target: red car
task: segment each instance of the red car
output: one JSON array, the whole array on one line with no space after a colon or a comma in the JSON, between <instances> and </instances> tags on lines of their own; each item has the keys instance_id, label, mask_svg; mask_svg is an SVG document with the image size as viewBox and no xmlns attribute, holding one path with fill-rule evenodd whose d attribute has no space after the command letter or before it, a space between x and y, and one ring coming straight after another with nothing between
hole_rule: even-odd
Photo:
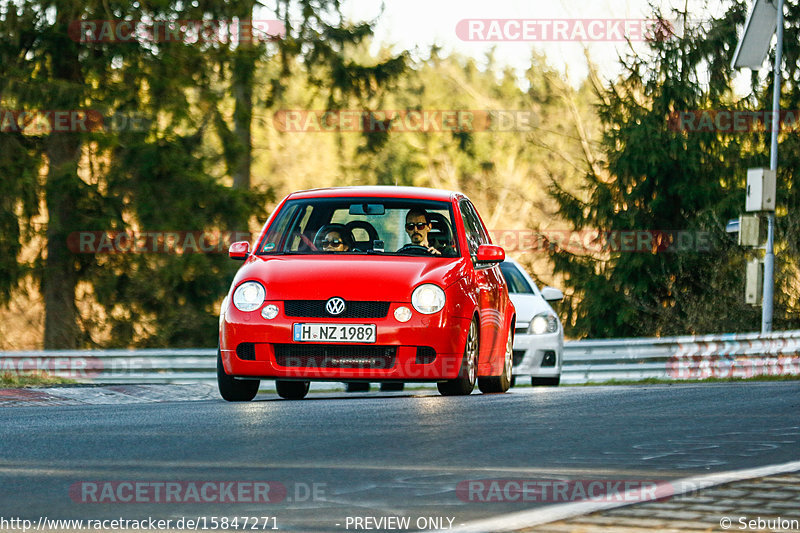
<instances>
[{"instance_id":1,"label":"red car","mask_svg":"<svg viewBox=\"0 0 800 533\"><path fill-rule=\"evenodd\" d=\"M502 248L494 245L473 204L461 193L428 189L378 186L319 189L293 193L284 199L266 222L252 251L246 241L231 244L229 256L246 261L236 275L221 308L217 381L222 398L229 401L249 401L256 396L260 379L274 379L280 397L300 400L308 393L310 381L405 383L410 382L436 382L442 395L464 395L472 393L476 382L482 392L504 392L510 387L515 314L499 264L506 257Z\"/></svg>"}]
</instances>

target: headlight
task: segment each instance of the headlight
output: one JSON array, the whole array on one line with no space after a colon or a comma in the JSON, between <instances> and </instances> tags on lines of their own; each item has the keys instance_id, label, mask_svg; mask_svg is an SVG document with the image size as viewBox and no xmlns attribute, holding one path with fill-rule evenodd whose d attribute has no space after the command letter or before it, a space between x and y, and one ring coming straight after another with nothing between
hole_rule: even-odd
<instances>
[{"instance_id":1,"label":"headlight","mask_svg":"<svg viewBox=\"0 0 800 533\"><path fill-rule=\"evenodd\" d=\"M266 294L263 286L259 283L255 281L246 281L238 286L235 291L233 297L233 303L235 307L241 311L252 311L258 308L264 302Z\"/></svg>"},{"instance_id":2,"label":"headlight","mask_svg":"<svg viewBox=\"0 0 800 533\"><path fill-rule=\"evenodd\" d=\"M539 335L547 333L552 333L558 331L558 322L555 316L547 313L543 313L534 317L529 326L528 333Z\"/></svg>"},{"instance_id":3,"label":"headlight","mask_svg":"<svg viewBox=\"0 0 800 533\"><path fill-rule=\"evenodd\" d=\"M441 310L445 304L445 293L441 288L433 284L422 284L413 291L411 300L414 308L419 312L425 314L432 314Z\"/></svg>"}]
</instances>

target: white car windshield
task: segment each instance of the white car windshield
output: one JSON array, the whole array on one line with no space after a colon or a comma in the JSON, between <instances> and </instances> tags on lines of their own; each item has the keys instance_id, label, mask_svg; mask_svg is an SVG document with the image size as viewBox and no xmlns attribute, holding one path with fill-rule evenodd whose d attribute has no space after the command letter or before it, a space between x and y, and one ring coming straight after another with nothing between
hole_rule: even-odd
<instances>
[{"instance_id":1,"label":"white car windshield","mask_svg":"<svg viewBox=\"0 0 800 533\"><path fill-rule=\"evenodd\" d=\"M508 292L516 294L535 294L535 292L527 280L514 264L506 261L499 265L508 285Z\"/></svg>"}]
</instances>

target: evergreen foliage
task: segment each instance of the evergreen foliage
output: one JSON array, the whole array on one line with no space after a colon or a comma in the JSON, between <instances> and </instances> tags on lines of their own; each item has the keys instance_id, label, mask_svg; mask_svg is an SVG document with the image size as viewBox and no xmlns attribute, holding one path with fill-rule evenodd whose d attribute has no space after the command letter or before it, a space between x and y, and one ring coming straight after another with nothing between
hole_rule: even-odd
<instances>
[{"instance_id":1,"label":"evergreen foliage","mask_svg":"<svg viewBox=\"0 0 800 533\"><path fill-rule=\"evenodd\" d=\"M256 232L282 195L303 188L356 184L409 185L461 190L470 196L498 237L508 230L682 231L709 235L711 249L639 252L583 252L557 245L528 249L521 241L499 242L530 267L539 282L564 287L567 297L561 309L568 336L608 337L758 330L760 311L743 303L745 251L724 231L726 222L743 212L746 168L768 165L769 132L684 131L675 127L675 113L697 110L770 110L773 78L752 77L752 92L740 100L733 94L730 62L748 7L744 0L734 0L722 18L693 26L691 13L678 13L688 27L648 43L647 51L624 58L624 76L603 84L594 73L576 90L541 55L533 53L522 85L513 71L498 71L493 51L482 61L443 53L434 46L425 58L372 46L372 22L344 21L337 0L276 0L275 13L287 30L281 39L256 39L236 46L216 38L204 41L148 40L81 42L74 30L78 21L125 20L227 20L260 16L255 0L117 2L105 0L0 1L0 111L91 110L104 116L104 128L65 132L14 131L5 126L0 134L0 302L0 320L18 325L15 308L42 309L41 325L25 331L27 348L211 346L216 342L218 307L238 266L223 253L77 253L73 246L79 232ZM274 117L287 110L511 111L534 117L531 124L515 124L507 130L419 131L376 130L305 133L280 131ZM781 133L779 157L775 329L798 328L800 244L800 137L795 126ZM800 110L800 6L787 1L782 109ZM41 294L42 306L27 305ZM4 339L0 348L21 345Z\"/></svg>"}]
</instances>

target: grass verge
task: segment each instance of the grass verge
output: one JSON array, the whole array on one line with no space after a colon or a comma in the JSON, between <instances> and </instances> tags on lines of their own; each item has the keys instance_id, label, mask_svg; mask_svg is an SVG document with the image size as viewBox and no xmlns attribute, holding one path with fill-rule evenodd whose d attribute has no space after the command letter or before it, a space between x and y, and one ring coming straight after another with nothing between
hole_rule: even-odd
<instances>
[{"instance_id":1,"label":"grass verge","mask_svg":"<svg viewBox=\"0 0 800 533\"><path fill-rule=\"evenodd\" d=\"M32 386L44 386L76 383L76 381L69 379L55 376L46 372L34 372L21 374L7 371L0 374L0 387L5 388L18 388Z\"/></svg>"}]
</instances>

